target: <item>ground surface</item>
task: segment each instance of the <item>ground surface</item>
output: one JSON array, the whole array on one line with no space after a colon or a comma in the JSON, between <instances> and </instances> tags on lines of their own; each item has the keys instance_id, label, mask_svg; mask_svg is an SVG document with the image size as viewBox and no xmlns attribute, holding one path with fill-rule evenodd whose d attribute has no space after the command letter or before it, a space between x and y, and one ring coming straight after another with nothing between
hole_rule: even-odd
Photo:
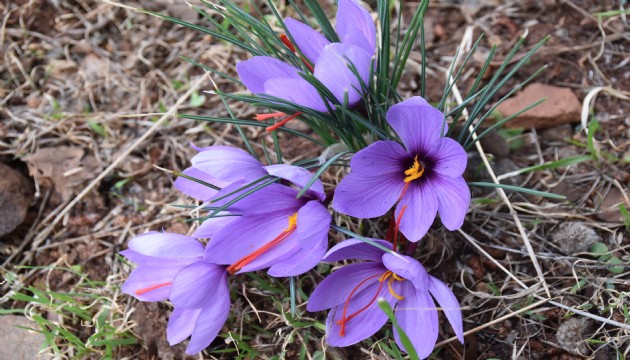
<instances>
[{"instance_id":1,"label":"ground surface","mask_svg":"<svg viewBox=\"0 0 630 360\"><path fill-rule=\"evenodd\" d=\"M131 237L151 229L190 233L187 212L167 205L191 202L172 189L172 178L151 166L182 170L193 153L188 143L241 145L236 128L162 116L167 111L218 116L228 115L220 99L202 93L213 86L202 72L177 56L181 54L224 72L234 73L234 64L245 56L223 42L143 14L96 1L15 0L1 3L2 19L0 30L0 162L12 169L1 168L0 259L6 280L3 285L2 312L29 313L34 329L45 330L56 352L71 358L184 358L183 346L167 347L164 330L170 307L164 304L141 304L118 292L131 267L116 255ZM569 359L592 353L598 360L628 357L630 332L618 323L628 324L630 237L618 204L629 206L630 101L622 99L630 89L630 33L624 13L595 14L623 9L619 1L528 0L520 1L432 1L425 26L428 47L429 101L439 101L453 54L471 28L473 40L482 33L481 54L487 54L493 44L498 46L489 77L521 34L528 33L522 54L546 35L552 36L540 53L508 84L507 90L545 65L549 67L535 82L566 88L577 99L560 100L560 115L542 117L543 128L502 131L484 146L496 175L597 150L592 159L573 165L502 177L502 182L567 195L565 202L509 192L509 202L521 220L519 227L505 202L493 191L473 187L474 203L461 233L434 229L414 252L431 273L451 285L464 307L466 346L446 341L434 357L444 359ZM370 341L345 349L324 348L322 331L311 325L326 315L305 312L305 296L329 269L322 268L298 279L298 324L289 321L288 282L269 279L262 273L232 282L232 290L239 294L223 333L204 355L209 358L272 358L285 352L287 358L315 358L323 350L330 359L388 358L391 334L387 326ZM580 123L580 106L592 87L605 87L591 104L600 126L590 147ZM204 24L183 2L162 0L127 3ZM323 149L304 146L299 139L281 135L287 161L318 156ZM400 91L406 96L418 94L420 53L414 53ZM471 148L468 181L489 180L477 150ZM464 94L484 62L480 55L458 85ZM249 118L258 110L233 104L236 117ZM251 139L270 143L269 137L258 129L244 129ZM443 326L439 342L451 338L449 327ZM224 91L245 91L216 80ZM407 4L402 10L410 14L417 4ZM545 287L555 303L546 302ZM614 257L622 265L610 268ZM328 186L337 176L327 174ZM578 315L567 308L585 311Z\"/></svg>"}]
</instances>

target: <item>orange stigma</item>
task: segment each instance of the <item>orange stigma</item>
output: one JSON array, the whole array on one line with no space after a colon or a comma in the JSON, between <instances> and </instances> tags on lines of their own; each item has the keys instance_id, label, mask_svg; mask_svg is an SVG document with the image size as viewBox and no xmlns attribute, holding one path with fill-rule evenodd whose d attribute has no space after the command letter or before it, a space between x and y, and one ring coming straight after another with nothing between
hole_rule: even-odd
<instances>
[{"instance_id":1,"label":"orange stigma","mask_svg":"<svg viewBox=\"0 0 630 360\"><path fill-rule=\"evenodd\" d=\"M136 290L135 293L137 295L142 295L146 293L163 287L168 286L172 284L172 282L165 282L163 283L162 283L154 285L144 288Z\"/></svg>"},{"instance_id":2,"label":"orange stigma","mask_svg":"<svg viewBox=\"0 0 630 360\"><path fill-rule=\"evenodd\" d=\"M228 267L227 266L227 270L230 274L234 274L266 252L281 243L285 240L296 230L297 226L297 212L288 217L288 227L281 232L277 237L270 241L251 253L240 259Z\"/></svg>"},{"instance_id":3,"label":"orange stigma","mask_svg":"<svg viewBox=\"0 0 630 360\"><path fill-rule=\"evenodd\" d=\"M349 321L370 307L377 299L385 283L389 278L388 285L388 289L391 295L399 300L403 300L405 298L395 292L392 286L393 281L404 281L405 279L397 275L391 271L387 271L382 274L375 274L361 281L358 285L353 288L345 302L341 319L336 322L340 327L340 336L345 336L345 327L348 321ZM347 310L350 302L353 296L362 285L375 277L379 277L379 285L375 294L369 302L364 307L349 315L347 315Z\"/></svg>"},{"instance_id":4,"label":"orange stigma","mask_svg":"<svg viewBox=\"0 0 630 360\"><path fill-rule=\"evenodd\" d=\"M418 161L418 156L416 155L414 159L414 162L412 166L404 172L406 176L404 180L405 183L408 183L419 178L423 175L425 170L424 165L421 161Z\"/></svg>"}]
</instances>

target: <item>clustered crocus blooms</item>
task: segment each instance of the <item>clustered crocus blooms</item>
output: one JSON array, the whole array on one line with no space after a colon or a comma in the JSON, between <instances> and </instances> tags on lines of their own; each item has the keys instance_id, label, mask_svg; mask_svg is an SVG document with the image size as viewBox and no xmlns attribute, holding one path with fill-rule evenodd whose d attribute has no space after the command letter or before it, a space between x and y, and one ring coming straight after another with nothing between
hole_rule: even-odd
<instances>
[{"instance_id":1,"label":"clustered crocus blooms","mask_svg":"<svg viewBox=\"0 0 630 360\"><path fill-rule=\"evenodd\" d=\"M438 312L433 299L435 299L446 316L459 340L463 343L463 326L460 306L454 294L443 282L428 274L422 265L416 260L410 257L384 251L357 239L351 239L339 243L326 254L323 261L332 262L351 259L366 260L365 262L346 265L335 271L317 286L307 303L307 311L318 311L331 309L326 322L328 344L335 346L346 346L354 344L369 337L378 331L387 322L387 316L376 303L379 298L384 299L395 311L395 316L399 325L409 338L419 356L425 358L431 354L439 334ZM370 239L374 242L391 249L391 244L385 240ZM399 346L404 349L398 331L394 328L394 336Z\"/></svg>"},{"instance_id":2,"label":"clustered crocus blooms","mask_svg":"<svg viewBox=\"0 0 630 360\"><path fill-rule=\"evenodd\" d=\"M388 123L398 136L404 146L395 141L384 140L376 142L356 153L351 160L351 173L343 178L335 190L332 206L338 212L360 218L371 218L382 216L397 203L395 213L400 223L400 230L410 241L417 242L426 234L438 212L445 227L450 230L455 230L461 227L470 203L471 195L467 185L462 176L467 164L467 153L457 141L441 135L446 133L447 127L443 114L420 97L413 97L391 107L386 115Z\"/></svg>"},{"instance_id":3,"label":"clustered crocus blooms","mask_svg":"<svg viewBox=\"0 0 630 360\"><path fill-rule=\"evenodd\" d=\"M192 165L174 182L175 189L204 203L198 209L211 212L191 236L160 232L152 232L134 237L122 255L138 264L122 287L122 291L142 301L170 300L174 306L167 328L167 338L171 346L191 337L186 353L194 355L210 345L227 320L230 308L229 276L266 269L269 276L286 277L304 274L323 261L362 260L337 269L317 286L307 304L308 311L330 310L325 324L328 343L334 346L348 346L374 335L387 322L387 315L379 309L377 301L384 298L395 311L396 320L422 358L429 357L439 335L438 308L443 311L459 340L463 343L462 316L458 301L448 286L428 273L416 259L397 253L398 231L415 243L426 234L438 213L443 224L451 231L461 227L470 202L470 193L462 175L467 163L466 153L459 143L445 136L447 126L442 113L420 97L413 97L391 107L387 113L387 121L400 141L378 141L357 152L350 162L351 171L337 186L331 200L320 180L312 180L313 174L305 168L286 164L265 165L244 150L228 146L192 147L198 152L192 159ZM305 67L335 97L326 99L312 84L305 80L301 69L271 57L257 56L237 64L237 71L246 88L260 96L274 96L321 112L334 109L333 102L357 105L362 98L361 83L368 83L376 47L376 32L372 17L354 0L339 0L335 29L340 42L332 42L307 25L290 18L284 20L289 36L281 35L282 42L304 63ZM394 206L393 241L370 239L371 244L355 239L343 241L328 251L328 234L332 217L327 204L332 200L333 210L362 219L383 216ZM302 113L296 113L267 128L271 131ZM257 117L261 120L287 114L273 113ZM404 349L398 330L393 329L396 342ZM309 188L298 198L300 191L309 184ZM198 239L209 239L206 246Z\"/></svg>"},{"instance_id":4,"label":"clustered crocus blooms","mask_svg":"<svg viewBox=\"0 0 630 360\"><path fill-rule=\"evenodd\" d=\"M321 34L308 26L294 19L288 18L283 21L295 43L294 45L286 38L282 38L291 51L299 50L306 57L304 61L312 74L318 80L333 94L338 103L344 104L346 93L350 107L361 100L361 82L368 84L372 61L376 46L376 32L373 20L367 11L353 0L340 0L337 15L336 30L341 43L332 43ZM315 87L300 75L301 69L270 56L256 56L248 60L239 62L236 67L239 77L247 88L252 92L259 95L271 95L319 111L328 111L327 104ZM353 66L359 76L353 72L349 65Z\"/></svg>"}]
</instances>

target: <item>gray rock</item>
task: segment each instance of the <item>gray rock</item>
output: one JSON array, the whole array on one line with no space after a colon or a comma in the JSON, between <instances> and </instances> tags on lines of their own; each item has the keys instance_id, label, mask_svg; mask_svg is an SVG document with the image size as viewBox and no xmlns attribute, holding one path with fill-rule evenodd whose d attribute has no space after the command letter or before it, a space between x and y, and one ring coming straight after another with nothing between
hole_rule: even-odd
<instances>
[{"instance_id":1,"label":"gray rock","mask_svg":"<svg viewBox=\"0 0 630 360\"><path fill-rule=\"evenodd\" d=\"M22 360L45 359L51 359L50 353L45 352L41 352L45 339L44 335L24 328L37 328L35 323L22 316L12 315L4 315L0 317L0 342L3 346L0 346L0 359Z\"/></svg>"}]
</instances>

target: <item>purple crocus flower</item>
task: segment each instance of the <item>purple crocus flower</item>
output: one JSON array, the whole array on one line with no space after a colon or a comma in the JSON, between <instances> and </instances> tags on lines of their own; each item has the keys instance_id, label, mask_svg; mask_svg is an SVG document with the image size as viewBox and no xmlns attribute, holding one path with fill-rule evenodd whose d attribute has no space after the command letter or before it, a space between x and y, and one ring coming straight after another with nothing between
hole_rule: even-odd
<instances>
[{"instance_id":1,"label":"purple crocus flower","mask_svg":"<svg viewBox=\"0 0 630 360\"><path fill-rule=\"evenodd\" d=\"M296 198L298 191L291 187L278 184L272 184L244 198L228 208L231 213L240 215L216 232L206 248L205 260L213 263L229 265L227 271L233 274L269 268L268 273L272 276L280 277L300 275L318 264L326 252L331 215L321 202L325 197L322 184L318 181L300 199ZM293 179L303 186L308 179L301 182Z\"/></svg>"},{"instance_id":2,"label":"purple crocus flower","mask_svg":"<svg viewBox=\"0 0 630 360\"><path fill-rule=\"evenodd\" d=\"M192 158L192 166L184 170L184 174L209 183L223 187L221 191L214 190L194 181L181 177L176 180L174 186L183 193L203 202L212 201L231 193L252 182L269 175L285 180L292 184L302 187L311 179L312 175L308 170L297 166L285 164L264 165L246 151L238 148L226 146L211 146L204 148L193 147L200 152ZM236 215L243 215L249 214L253 211L247 209L252 200L243 199L237 204L211 218L205 220L191 236L198 238L209 238L226 225L236 219ZM322 200L325 196L323 186L320 181L316 181L310 188L303 200L296 200L292 202L294 206L302 205L315 198ZM220 206L237 195L233 195L223 200L212 203L216 206ZM252 203L255 207L260 208L260 203ZM294 196L293 191L288 191ZM238 210L238 214L232 212Z\"/></svg>"},{"instance_id":3,"label":"purple crocus flower","mask_svg":"<svg viewBox=\"0 0 630 360\"><path fill-rule=\"evenodd\" d=\"M323 35L304 24L291 18L285 19L285 24L298 49L314 66L307 65L315 77L334 95L338 102L343 103L347 92L349 106L359 102L361 98L361 83L348 65L352 64L363 82L368 83L372 58L376 45L376 35L374 23L368 12L353 0L339 0L336 28L341 43L331 43ZM248 60L238 63L236 69L239 77L250 91L256 94L265 94L288 100L303 106L320 111L327 111L327 106L318 91L300 75L301 70L278 59L266 56L256 56ZM288 47L294 48L289 42Z\"/></svg>"},{"instance_id":4,"label":"purple crocus flower","mask_svg":"<svg viewBox=\"0 0 630 360\"><path fill-rule=\"evenodd\" d=\"M387 316L378 306L377 299L384 298L395 311L395 315L399 325L407 335L420 357L425 358L431 354L439 335L439 322L435 299L453 328L458 339L463 343L463 322L459 303L448 286L436 278L429 275L420 263L408 256L387 253L373 246L356 239L351 239L339 243L328 252L323 260L329 262L351 259L368 260L364 262L347 265L335 271L319 284L308 301L307 310L312 312L332 309L327 318L327 341L332 346L346 346L354 344L373 335L387 322ZM393 331L398 346L404 348L397 330ZM391 249L391 244L383 240L372 240Z\"/></svg>"},{"instance_id":5,"label":"purple crocus flower","mask_svg":"<svg viewBox=\"0 0 630 360\"><path fill-rule=\"evenodd\" d=\"M230 307L230 300L226 268L222 266L203 261L204 246L195 239L184 235L156 232L150 232L131 239L129 249L121 252L127 259L138 264L122 287L123 292L143 301L157 301L170 299L175 307L168 322L167 339L172 346L191 336L186 352L194 355L206 348L215 338L227 319Z\"/></svg>"},{"instance_id":6,"label":"purple crocus flower","mask_svg":"<svg viewBox=\"0 0 630 360\"><path fill-rule=\"evenodd\" d=\"M453 139L441 136L447 129L443 114L420 97L413 97L403 102L392 106L387 113L387 120L400 139L404 147L394 141L377 141L354 155L351 161L351 173L345 177L336 188L332 204L336 211L359 218L371 218L383 215L398 201L395 215L400 223L400 230L411 242L419 241L427 232L438 212L445 227L450 230L455 230L462 226L471 198L470 192L462 175L467 165L467 156L461 145Z\"/></svg>"}]
</instances>

